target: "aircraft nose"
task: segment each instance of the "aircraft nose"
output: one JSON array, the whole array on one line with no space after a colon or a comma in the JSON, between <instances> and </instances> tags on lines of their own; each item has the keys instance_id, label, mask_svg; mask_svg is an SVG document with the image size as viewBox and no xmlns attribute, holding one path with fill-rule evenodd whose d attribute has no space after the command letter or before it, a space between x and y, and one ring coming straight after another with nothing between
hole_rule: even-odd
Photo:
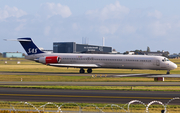
<instances>
[{"instance_id":1,"label":"aircraft nose","mask_svg":"<svg viewBox=\"0 0 180 113\"><path fill-rule=\"evenodd\" d=\"M174 63L171 63L171 67L172 69L176 69L177 67L178 66Z\"/></svg>"}]
</instances>

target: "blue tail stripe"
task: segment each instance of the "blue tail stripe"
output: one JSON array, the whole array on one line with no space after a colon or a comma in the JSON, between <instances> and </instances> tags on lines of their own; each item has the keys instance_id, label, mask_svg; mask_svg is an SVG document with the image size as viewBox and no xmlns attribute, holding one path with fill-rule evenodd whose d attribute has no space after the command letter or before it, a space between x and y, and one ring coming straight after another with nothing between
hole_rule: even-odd
<instances>
[{"instance_id":1,"label":"blue tail stripe","mask_svg":"<svg viewBox=\"0 0 180 113\"><path fill-rule=\"evenodd\" d=\"M33 54L45 53L40 50L39 49L33 42L31 38L18 38L19 41L25 50L28 55L32 55ZM23 40L29 40L29 41L23 41ZM22 41L21 41L22 40Z\"/></svg>"}]
</instances>

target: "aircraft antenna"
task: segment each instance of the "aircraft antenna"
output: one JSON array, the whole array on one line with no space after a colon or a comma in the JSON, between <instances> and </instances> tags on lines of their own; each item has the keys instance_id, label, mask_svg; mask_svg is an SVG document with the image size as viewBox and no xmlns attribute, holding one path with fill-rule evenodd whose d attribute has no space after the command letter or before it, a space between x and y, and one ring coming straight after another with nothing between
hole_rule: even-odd
<instances>
[{"instance_id":1,"label":"aircraft antenna","mask_svg":"<svg viewBox=\"0 0 180 113\"><path fill-rule=\"evenodd\" d=\"M102 45L105 46L105 37L103 37L102 41Z\"/></svg>"}]
</instances>

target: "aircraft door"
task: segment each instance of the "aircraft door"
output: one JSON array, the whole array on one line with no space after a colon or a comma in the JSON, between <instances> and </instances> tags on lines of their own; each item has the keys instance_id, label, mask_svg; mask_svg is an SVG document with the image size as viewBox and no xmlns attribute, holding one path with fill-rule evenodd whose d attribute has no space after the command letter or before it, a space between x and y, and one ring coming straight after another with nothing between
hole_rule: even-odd
<instances>
[{"instance_id":1,"label":"aircraft door","mask_svg":"<svg viewBox=\"0 0 180 113\"><path fill-rule=\"evenodd\" d=\"M158 60L156 60L156 66L160 66L160 61Z\"/></svg>"},{"instance_id":2,"label":"aircraft door","mask_svg":"<svg viewBox=\"0 0 180 113\"><path fill-rule=\"evenodd\" d=\"M93 62L93 58L89 57L87 58L87 62L92 63Z\"/></svg>"},{"instance_id":3,"label":"aircraft door","mask_svg":"<svg viewBox=\"0 0 180 113\"><path fill-rule=\"evenodd\" d=\"M88 56L87 61L88 62L90 62L90 58Z\"/></svg>"},{"instance_id":4,"label":"aircraft door","mask_svg":"<svg viewBox=\"0 0 180 113\"><path fill-rule=\"evenodd\" d=\"M91 63L92 63L94 59L92 58L94 57L88 57L88 62Z\"/></svg>"}]
</instances>

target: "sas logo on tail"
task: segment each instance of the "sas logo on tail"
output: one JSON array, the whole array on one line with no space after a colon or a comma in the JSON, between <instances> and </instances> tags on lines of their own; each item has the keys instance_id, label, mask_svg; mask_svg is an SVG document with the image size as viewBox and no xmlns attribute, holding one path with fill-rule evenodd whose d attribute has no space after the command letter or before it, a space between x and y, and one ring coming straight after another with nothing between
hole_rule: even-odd
<instances>
[{"instance_id":1,"label":"sas logo on tail","mask_svg":"<svg viewBox=\"0 0 180 113\"><path fill-rule=\"evenodd\" d=\"M29 48L28 51L28 53L37 53L37 48L33 49L35 48Z\"/></svg>"}]
</instances>

